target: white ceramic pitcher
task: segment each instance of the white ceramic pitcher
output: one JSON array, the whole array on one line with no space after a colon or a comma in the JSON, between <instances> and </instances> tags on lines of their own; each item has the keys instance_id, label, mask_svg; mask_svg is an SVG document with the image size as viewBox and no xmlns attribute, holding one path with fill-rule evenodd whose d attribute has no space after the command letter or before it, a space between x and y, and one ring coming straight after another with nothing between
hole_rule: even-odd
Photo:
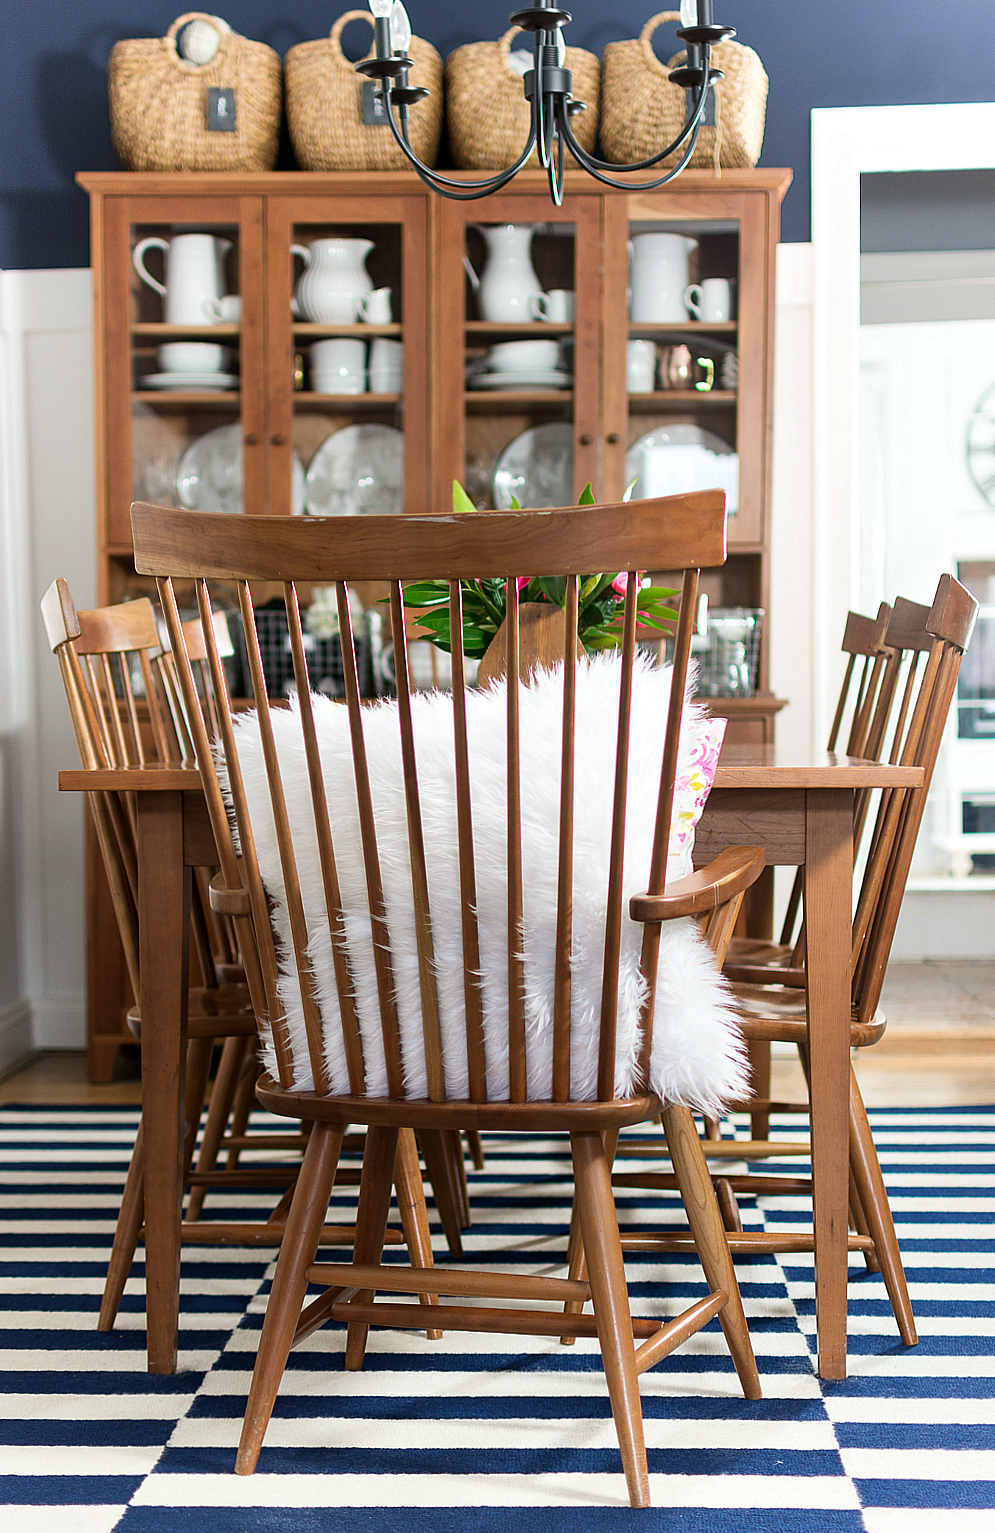
<instances>
[{"instance_id":1,"label":"white ceramic pitcher","mask_svg":"<svg viewBox=\"0 0 995 1533\"><path fill-rule=\"evenodd\" d=\"M221 317L219 301L224 292L224 259L232 241L205 233L174 234L169 240L158 236L150 236L138 242L133 253L134 267L141 280L164 298L164 322L174 325L200 326L219 322ZM143 258L146 251L153 248L162 249L165 260L165 285L147 271Z\"/></svg>"},{"instance_id":2,"label":"white ceramic pitcher","mask_svg":"<svg viewBox=\"0 0 995 1533\"><path fill-rule=\"evenodd\" d=\"M630 319L637 323L687 322L688 313L684 300L684 294L690 280L689 269L691 256L698 250L698 240L677 233L647 232L634 235L630 241L631 259L630 282L631 291Z\"/></svg>"},{"instance_id":3,"label":"white ceramic pitcher","mask_svg":"<svg viewBox=\"0 0 995 1533\"><path fill-rule=\"evenodd\" d=\"M467 260L465 266L477 296L482 319L489 322L508 323L529 322L533 317L532 300L544 292L531 262L530 250L534 225L478 226L487 246L488 253L483 275L479 277Z\"/></svg>"},{"instance_id":4,"label":"white ceramic pitcher","mask_svg":"<svg viewBox=\"0 0 995 1533\"><path fill-rule=\"evenodd\" d=\"M374 247L373 242L363 238L328 238L315 240L306 246L294 243L290 249L304 261L305 269L297 285L294 302L301 317L310 322L324 324L353 324L360 318L365 298L373 291L373 284L365 265L365 258Z\"/></svg>"}]
</instances>

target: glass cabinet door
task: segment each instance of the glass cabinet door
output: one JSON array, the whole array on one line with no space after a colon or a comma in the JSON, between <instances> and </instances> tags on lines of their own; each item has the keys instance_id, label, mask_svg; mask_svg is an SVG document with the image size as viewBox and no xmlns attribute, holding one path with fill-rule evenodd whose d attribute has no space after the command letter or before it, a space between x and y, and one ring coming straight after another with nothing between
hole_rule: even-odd
<instances>
[{"instance_id":1,"label":"glass cabinet door","mask_svg":"<svg viewBox=\"0 0 995 1533\"><path fill-rule=\"evenodd\" d=\"M430 475L427 197L417 195L272 198L267 213L269 437L268 476L270 509L274 514L396 514L429 510Z\"/></svg>"},{"instance_id":2,"label":"glass cabinet door","mask_svg":"<svg viewBox=\"0 0 995 1533\"><path fill-rule=\"evenodd\" d=\"M140 500L207 511L262 512L264 504L263 451L263 285L251 279L261 268L261 205L258 200L216 199L206 220L203 200L122 198L111 216L119 225L110 256L103 363L108 375L107 473L108 479L108 547L123 555L131 551L130 502Z\"/></svg>"},{"instance_id":3,"label":"glass cabinet door","mask_svg":"<svg viewBox=\"0 0 995 1533\"><path fill-rule=\"evenodd\" d=\"M477 508L571 506L587 482L600 489L600 274L600 197L568 195L560 209L551 208L547 197L530 192L498 194L479 204L444 203L440 209L443 276L440 286L440 458L443 493L458 479Z\"/></svg>"},{"instance_id":4,"label":"glass cabinet door","mask_svg":"<svg viewBox=\"0 0 995 1533\"><path fill-rule=\"evenodd\" d=\"M609 199L606 246L606 424L624 421L624 433L606 439L606 476L612 497L634 482L633 498L717 487L727 492L730 544L761 544L767 447L763 425L767 380L763 210L760 200L710 190L706 206L689 193L645 193Z\"/></svg>"}]
</instances>

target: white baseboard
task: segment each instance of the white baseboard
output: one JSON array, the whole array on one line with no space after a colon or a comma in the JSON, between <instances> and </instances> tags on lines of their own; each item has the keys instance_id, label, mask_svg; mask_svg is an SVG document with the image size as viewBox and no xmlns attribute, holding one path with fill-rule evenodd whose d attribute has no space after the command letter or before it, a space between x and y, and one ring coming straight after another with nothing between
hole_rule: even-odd
<instances>
[{"instance_id":1,"label":"white baseboard","mask_svg":"<svg viewBox=\"0 0 995 1533\"><path fill-rule=\"evenodd\" d=\"M32 1017L30 1004L23 999L0 1010L0 1073L6 1072L30 1054L35 1046L32 1031Z\"/></svg>"},{"instance_id":2,"label":"white baseboard","mask_svg":"<svg viewBox=\"0 0 995 1533\"><path fill-rule=\"evenodd\" d=\"M48 995L35 1005L33 1012L33 1046L37 1049L84 1049L87 1045L87 1013L85 996L75 993L68 993L63 995Z\"/></svg>"}]
</instances>

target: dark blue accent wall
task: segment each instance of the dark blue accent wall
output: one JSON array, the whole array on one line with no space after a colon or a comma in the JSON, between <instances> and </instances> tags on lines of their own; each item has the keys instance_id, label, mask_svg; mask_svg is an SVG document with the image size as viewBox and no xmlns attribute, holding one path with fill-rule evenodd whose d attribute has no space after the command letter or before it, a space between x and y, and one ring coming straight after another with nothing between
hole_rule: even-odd
<instances>
[{"instance_id":1,"label":"dark blue accent wall","mask_svg":"<svg viewBox=\"0 0 995 1533\"><path fill-rule=\"evenodd\" d=\"M715 13L761 54L772 83L762 164L792 166L795 178L783 208L783 238L793 242L809 238L809 112L814 107L992 100L995 96L995 4L990 0L962 0L954 9L923 0L718 0ZM106 60L117 38L163 34L182 6L175 0L0 0L0 268L81 266L88 264L87 200L72 182L77 169L116 169L107 112ZM345 7L343 0L210 0L238 31L266 42L282 54L295 43L321 34ZM510 0L408 0L414 30L434 43L444 55L464 42L499 36L506 26ZM648 0L574 0L569 41L599 53L607 42L636 35L652 9ZM664 51L670 34L659 34Z\"/></svg>"}]
</instances>

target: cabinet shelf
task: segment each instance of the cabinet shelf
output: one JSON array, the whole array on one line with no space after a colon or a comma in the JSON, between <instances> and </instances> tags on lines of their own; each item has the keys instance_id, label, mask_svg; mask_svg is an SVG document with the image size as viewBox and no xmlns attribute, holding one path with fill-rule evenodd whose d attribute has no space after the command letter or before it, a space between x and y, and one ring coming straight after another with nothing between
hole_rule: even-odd
<instances>
[{"instance_id":1,"label":"cabinet shelf","mask_svg":"<svg viewBox=\"0 0 995 1533\"><path fill-rule=\"evenodd\" d=\"M134 401L168 409L188 408L193 405L199 408L224 410L235 413L239 413L241 396L240 391L226 390L193 391L187 390L165 390L145 391L138 389L131 394Z\"/></svg>"},{"instance_id":2,"label":"cabinet shelf","mask_svg":"<svg viewBox=\"0 0 995 1533\"><path fill-rule=\"evenodd\" d=\"M547 389L539 391L504 390L498 391L466 391L464 395L467 412L487 414L528 409L568 406L572 405L574 395L572 390Z\"/></svg>"},{"instance_id":3,"label":"cabinet shelf","mask_svg":"<svg viewBox=\"0 0 995 1533\"><path fill-rule=\"evenodd\" d=\"M629 333L633 336L659 337L685 333L702 334L735 334L738 328L737 321L714 322L689 320L676 320L668 322L629 322Z\"/></svg>"},{"instance_id":4,"label":"cabinet shelf","mask_svg":"<svg viewBox=\"0 0 995 1533\"><path fill-rule=\"evenodd\" d=\"M292 327L294 339L303 340L319 339L323 337L356 337L401 336L403 326L398 322L377 325L364 323L329 325L307 322L300 322L295 320Z\"/></svg>"},{"instance_id":5,"label":"cabinet shelf","mask_svg":"<svg viewBox=\"0 0 995 1533\"><path fill-rule=\"evenodd\" d=\"M403 397L400 393L374 393L369 391L358 394L328 394L309 391L297 391L293 396L295 408L300 407L319 409L325 407L332 407L338 411L373 410L392 408L401 402Z\"/></svg>"},{"instance_id":6,"label":"cabinet shelf","mask_svg":"<svg viewBox=\"0 0 995 1533\"><path fill-rule=\"evenodd\" d=\"M467 321L465 328L467 338L494 339L501 337L553 337L573 334L574 329L573 323L559 323L540 321L509 323L478 321Z\"/></svg>"},{"instance_id":7,"label":"cabinet shelf","mask_svg":"<svg viewBox=\"0 0 995 1533\"><path fill-rule=\"evenodd\" d=\"M222 323L206 325L179 325L156 322L135 322L130 329L133 336L164 341L176 338L213 339L238 336L241 328L237 323Z\"/></svg>"},{"instance_id":8,"label":"cabinet shelf","mask_svg":"<svg viewBox=\"0 0 995 1533\"><path fill-rule=\"evenodd\" d=\"M712 407L735 405L738 399L738 391L718 390L697 391L693 390L665 390L649 393L629 393L628 398L630 411L647 412L665 411L679 408L684 414L690 405Z\"/></svg>"}]
</instances>

